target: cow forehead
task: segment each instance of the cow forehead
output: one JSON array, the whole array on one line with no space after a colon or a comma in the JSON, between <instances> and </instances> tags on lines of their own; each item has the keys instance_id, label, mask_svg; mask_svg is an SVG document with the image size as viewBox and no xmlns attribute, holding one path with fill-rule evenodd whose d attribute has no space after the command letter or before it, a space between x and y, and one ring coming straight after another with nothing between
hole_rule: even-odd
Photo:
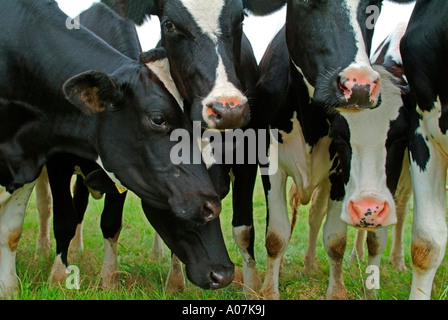
<instances>
[{"instance_id":1,"label":"cow forehead","mask_svg":"<svg viewBox=\"0 0 448 320\"><path fill-rule=\"evenodd\" d=\"M214 39L221 33L220 25L219 21L225 4L225 0L216 0L212 1L208 0L180 0L180 1L190 14L203 33L208 35Z\"/></svg>"}]
</instances>

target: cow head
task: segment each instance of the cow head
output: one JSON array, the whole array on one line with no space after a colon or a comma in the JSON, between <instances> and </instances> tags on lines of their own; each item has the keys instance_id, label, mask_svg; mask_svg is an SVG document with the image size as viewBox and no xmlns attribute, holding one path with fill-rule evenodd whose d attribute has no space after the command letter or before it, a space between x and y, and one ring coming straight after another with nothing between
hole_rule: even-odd
<instances>
[{"instance_id":1,"label":"cow head","mask_svg":"<svg viewBox=\"0 0 448 320\"><path fill-rule=\"evenodd\" d=\"M170 153L176 143L170 139L171 132L176 129L185 129L191 134L191 123L184 114L176 101L156 75L142 62L136 61L117 70L111 75L96 71L87 71L68 80L64 85L64 92L69 100L87 114L95 118L95 128L92 134L93 143L99 156L98 162L115 182L131 190L144 201L158 208L173 211L178 217L201 223L207 222L217 217L221 209L221 204L208 175L204 164L184 164L174 165L170 158ZM190 149L198 147L191 140Z\"/></svg>"},{"instance_id":2,"label":"cow head","mask_svg":"<svg viewBox=\"0 0 448 320\"><path fill-rule=\"evenodd\" d=\"M166 49L171 67L172 76L180 92L190 107L190 119L194 121L201 121L204 128L219 129L230 129L239 128L247 124L250 119L249 103L240 80L240 67L241 43L245 13L245 8L263 14L276 10L283 5L285 1L276 1L266 0L262 1L222 0L175 0L131 1L102 1L113 5L122 14L132 19L138 24L143 22L145 15L157 15L161 23L161 45Z\"/></svg>"},{"instance_id":3,"label":"cow head","mask_svg":"<svg viewBox=\"0 0 448 320\"><path fill-rule=\"evenodd\" d=\"M288 46L292 60L298 70L304 75L315 102L331 107L339 107L345 109L373 109L381 104L381 81L378 73L371 66L369 59L374 23L380 12L382 0L348 0L334 1L312 0L288 0L286 24L286 34Z\"/></svg>"},{"instance_id":4,"label":"cow head","mask_svg":"<svg viewBox=\"0 0 448 320\"><path fill-rule=\"evenodd\" d=\"M188 279L193 283L203 289L216 289L224 287L232 282L234 275L234 265L229 258L224 241L221 229L219 218L204 225L200 225L193 223L180 221L170 212L152 208L142 201L142 207L146 216L151 224L157 231L163 240L172 251L186 266L186 271Z\"/></svg>"},{"instance_id":5,"label":"cow head","mask_svg":"<svg viewBox=\"0 0 448 320\"><path fill-rule=\"evenodd\" d=\"M395 224L397 220L394 196L403 166L407 144L408 124L409 124L406 100L394 78L383 68L375 65L375 69L381 77L383 84L381 88L383 99L382 105L375 109L355 112L343 112L335 114L331 122L330 135L333 139L332 146L337 153L340 162L342 179L344 186L333 186L342 193L333 192L333 197L338 197L343 200L341 219L348 224L359 228L374 229Z\"/></svg>"}]
</instances>

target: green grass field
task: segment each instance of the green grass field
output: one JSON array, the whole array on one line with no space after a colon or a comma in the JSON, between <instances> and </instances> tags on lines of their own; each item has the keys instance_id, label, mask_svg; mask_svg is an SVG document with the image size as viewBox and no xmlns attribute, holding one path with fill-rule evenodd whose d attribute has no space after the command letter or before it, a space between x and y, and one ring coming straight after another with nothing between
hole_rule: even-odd
<instances>
[{"instance_id":1,"label":"green grass field","mask_svg":"<svg viewBox=\"0 0 448 320\"><path fill-rule=\"evenodd\" d=\"M103 240L100 228L100 214L104 201L91 198L84 224L84 252L69 254L69 263L80 268L80 290L68 289L63 285L55 288L47 283L54 257L55 242L52 236L52 253L49 259L35 256L35 248L38 226L38 217L33 194L28 207L22 236L17 253L17 271L20 283L20 291L18 299L25 300L206 300L244 300L240 273L241 267L241 257L232 237L231 218L232 220L231 194L224 200L221 221L226 244L231 258L236 265L237 275L232 285L216 291L204 291L187 282L185 291L170 295L165 289L165 281L169 270L170 252L166 247L163 261L151 261L150 251L154 235L154 230L143 215L138 198L132 194L128 195L125 206L124 221L119 243L120 285L117 290L105 290L100 287L100 272L103 254ZM304 206L300 210L296 227L285 256L283 272L280 277L280 292L283 300L325 300L329 273L328 258L322 243L322 230L318 245L318 271L311 276L303 273L303 257L305 253L308 233L308 207ZM408 215L405 230L405 256L407 271L403 273L394 270L388 262L393 230L389 230L389 244L382 259L380 289L376 299L381 300L408 300L411 281L410 256L410 247L412 216L412 204L411 211ZM366 275L367 259L350 264L350 257L356 230L349 228L347 248L344 260L344 276L349 298L353 300L363 299L363 285ZM265 218L265 203L261 182L257 181L254 203L256 239L255 252L259 271L263 278L265 270L266 254L264 246ZM448 300L448 259L445 258L435 278L432 299Z\"/></svg>"}]
</instances>

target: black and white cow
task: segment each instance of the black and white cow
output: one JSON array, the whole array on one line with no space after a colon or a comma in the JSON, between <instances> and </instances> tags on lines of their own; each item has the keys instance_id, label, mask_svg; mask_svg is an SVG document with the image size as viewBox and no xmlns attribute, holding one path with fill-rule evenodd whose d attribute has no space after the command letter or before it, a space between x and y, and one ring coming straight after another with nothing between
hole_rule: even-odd
<instances>
[{"instance_id":1,"label":"black and white cow","mask_svg":"<svg viewBox=\"0 0 448 320\"><path fill-rule=\"evenodd\" d=\"M243 31L243 22L246 10L262 15L278 10L284 5L284 1L260 0L158 0L140 1L118 0L102 0L138 24L142 24L146 16L157 15L161 23L161 46L165 49L170 65L172 77L185 101L185 109L192 121L200 121L203 129L261 128L261 116L254 100L254 90L258 77L258 68L252 48ZM261 287L261 280L257 273L252 272L255 264L254 253L253 206L252 200L258 166L257 164L225 165L215 165L211 159L209 172L219 195L228 194L230 181L229 173L232 172L233 202L233 217L234 237L243 257L243 271L246 288Z\"/></svg>"},{"instance_id":2,"label":"black and white cow","mask_svg":"<svg viewBox=\"0 0 448 320\"><path fill-rule=\"evenodd\" d=\"M205 288L230 282L233 277L233 265L227 254L217 220L201 226L192 221L204 222L204 214L217 216L220 210L220 202L209 178L204 165L174 165L169 157L171 148L176 144L170 140L170 131L179 128L191 131L191 123L181 111L178 104L157 76L142 63L126 57L83 28L68 30L68 18L58 7L55 1L5 0L0 4L0 111L2 115L0 159L0 242L0 296L14 296L17 290L17 278L15 270L16 251L20 237L25 209L35 181L44 165L53 154L67 152L98 163L112 180L136 193L152 211L148 217L170 247L180 245L182 250L176 253L190 267L188 275ZM185 250L190 242L200 244L203 254L186 255Z\"/></svg>"},{"instance_id":3,"label":"black and white cow","mask_svg":"<svg viewBox=\"0 0 448 320\"><path fill-rule=\"evenodd\" d=\"M447 241L446 206L446 182L448 139L447 134L448 123L446 111L448 106L448 64L446 59L448 55L448 25L446 21L448 14L448 2L441 0L422 1L417 0L405 34L401 42L401 52L405 72L415 104L411 118L409 148L414 197L414 212L411 249L413 276L410 295L410 299L430 299L433 281L438 268L444 257Z\"/></svg>"},{"instance_id":4,"label":"black and white cow","mask_svg":"<svg viewBox=\"0 0 448 320\"><path fill-rule=\"evenodd\" d=\"M368 17L367 6L373 5L381 6L381 1L348 0L323 2L311 1L288 1L286 25L271 42L260 64L260 80L257 86L257 96L270 126L279 130L278 159L278 172L271 176L265 176L263 181L268 204L268 224L266 238L268 261L266 276L261 291L262 296L275 299L281 297L278 288L278 276L282 258L290 238L290 227L286 202L286 179L291 176L296 186L299 203L306 204L314 197L310 224L320 224L326 211L327 216L324 228L324 243L331 262L327 297L333 299L346 299L346 291L342 275L342 260L345 249L347 224L372 231L379 230L369 238L372 249L376 248L376 256L381 253L387 231L386 227L397 222L393 196L400 176L406 145L406 110L403 105L400 89L396 86L392 76L381 67L372 68L369 58L373 30L368 29L366 22Z\"/></svg>"},{"instance_id":5,"label":"black and white cow","mask_svg":"<svg viewBox=\"0 0 448 320\"><path fill-rule=\"evenodd\" d=\"M36 184L37 202L41 203L45 198L41 199L45 189L45 181L50 183L51 191L52 210L39 210L40 216L38 248L49 247L49 244L43 246L42 241L49 239L49 216L54 212L53 226L56 243L56 256L50 276L50 283L61 284L67 277L66 269L68 265L67 257L69 248L82 250L83 246L82 233L82 224L90 193L84 182L85 176L100 168L95 162L67 153L58 153L50 158L46 165L47 175L43 174L38 180L41 184ZM138 61L142 51L135 25L131 22L123 19L105 5L97 2L79 15L76 19L83 26L106 42L112 47L131 59ZM116 190L105 194L104 207L101 216L101 227L105 244L101 281L103 287L114 287L118 281L117 244L120 231L123 211L127 191L120 193ZM73 187L73 196L71 183L74 173L76 177L76 181ZM164 83L165 87L170 88L168 84Z\"/></svg>"}]
</instances>

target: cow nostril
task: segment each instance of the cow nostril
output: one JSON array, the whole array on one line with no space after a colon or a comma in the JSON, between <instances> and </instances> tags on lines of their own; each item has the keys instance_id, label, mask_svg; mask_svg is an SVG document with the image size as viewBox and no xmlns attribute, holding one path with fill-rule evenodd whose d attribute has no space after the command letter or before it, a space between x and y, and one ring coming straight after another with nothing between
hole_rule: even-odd
<instances>
[{"instance_id":1,"label":"cow nostril","mask_svg":"<svg viewBox=\"0 0 448 320\"><path fill-rule=\"evenodd\" d=\"M344 84L349 80L345 78L344 80L339 76L336 81L339 89L343 95L347 97L350 96L351 92L351 90Z\"/></svg>"},{"instance_id":2,"label":"cow nostril","mask_svg":"<svg viewBox=\"0 0 448 320\"><path fill-rule=\"evenodd\" d=\"M212 271L210 274L211 285L211 289L218 289L223 287L227 285L227 283L226 276L220 273L214 272Z\"/></svg>"},{"instance_id":3,"label":"cow nostril","mask_svg":"<svg viewBox=\"0 0 448 320\"><path fill-rule=\"evenodd\" d=\"M202 213L204 220L205 223L209 222L213 220L218 217L221 211L221 203L218 201L214 201L206 200L203 205L202 208Z\"/></svg>"}]
</instances>

